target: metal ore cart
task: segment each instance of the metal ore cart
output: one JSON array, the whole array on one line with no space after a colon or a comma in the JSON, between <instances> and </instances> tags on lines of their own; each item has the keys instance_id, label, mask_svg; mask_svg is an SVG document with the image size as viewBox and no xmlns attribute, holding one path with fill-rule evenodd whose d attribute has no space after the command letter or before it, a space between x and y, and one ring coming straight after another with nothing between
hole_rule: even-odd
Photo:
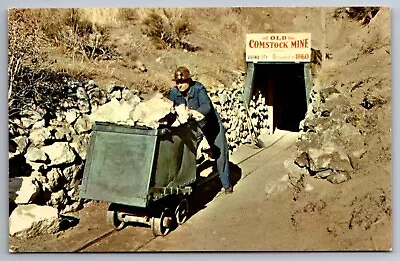
<instances>
[{"instance_id":1,"label":"metal ore cart","mask_svg":"<svg viewBox=\"0 0 400 261\"><path fill-rule=\"evenodd\" d=\"M196 122L189 122L178 127L153 129L121 125L103 122L96 122L92 131L79 197L83 198L109 202L111 203L107 212L107 219L117 231L121 229L129 222L140 223L149 225L156 236L164 236L169 232L174 224L183 224L188 217L189 207L187 197L192 191L192 186L196 180L196 154L197 146L194 131L196 127Z\"/></svg>"}]
</instances>

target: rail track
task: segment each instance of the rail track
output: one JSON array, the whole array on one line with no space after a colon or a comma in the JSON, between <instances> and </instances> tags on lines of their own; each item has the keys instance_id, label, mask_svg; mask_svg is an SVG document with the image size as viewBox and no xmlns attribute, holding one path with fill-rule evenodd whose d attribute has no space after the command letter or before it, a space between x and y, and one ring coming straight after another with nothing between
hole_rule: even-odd
<instances>
[{"instance_id":1,"label":"rail track","mask_svg":"<svg viewBox=\"0 0 400 261\"><path fill-rule=\"evenodd\" d=\"M80 246L75 248L71 252L75 253L80 252L87 252L89 251L84 251L89 249L96 244L98 244L107 239L118 233L119 231L112 228L98 236L86 242ZM286 135L283 135L277 139L269 145L264 147L257 150L253 153L237 162L236 165L240 166L242 164L254 157L265 150L273 146L282 139ZM212 180L218 178L218 174L214 172L212 174L198 182L197 187L200 187ZM148 244L152 241L156 239L156 237L151 237L150 239L143 242L138 246L130 250L130 252L135 252L139 250ZM244 179L254 171L251 171L240 179ZM218 193L214 198L218 198L222 194Z\"/></svg>"}]
</instances>

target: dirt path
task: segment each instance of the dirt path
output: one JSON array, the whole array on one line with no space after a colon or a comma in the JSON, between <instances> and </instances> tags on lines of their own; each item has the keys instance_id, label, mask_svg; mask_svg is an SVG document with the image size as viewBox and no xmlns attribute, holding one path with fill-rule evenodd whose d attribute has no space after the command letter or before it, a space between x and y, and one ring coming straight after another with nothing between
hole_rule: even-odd
<instances>
[{"instance_id":1,"label":"dirt path","mask_svg":"<svg viewBox=\"0 0 400 261\"><path fill-rule=\"evenodd\" d=\"M267 142L265 150L256 150L246 147L241 148L241 152L232 157L235 188L233 194L218 194L221 185L217 176L192 195L195 200L191 203L193 214L186 223L177 228L165 237L154 238L149 227L129 226L108 236L84 249L83 252L134 252L185 251L248 251L343 250L359 250L389 249L391 244L390 239L391 228L381 210L384 205L367 193L365 197L354 198L354 195L363 194L354 190L356 188L362 189L366 183L360 178L342 186L335 186L325 181L309 177L303 182L309 189L298 196L295 189L286 179L288 173L284 166L285 160L291 158L296 150L295 142L298 134L287 132ZM10 247L18 252L73 252L95 238L108 233L111 227L105 220L108 202L90 202L85 208L76 214L79 223L70 229L60 232L55 235L42 236L29 240L10 239ZM270 184L274 185L273 193L266 195L266 187ZM367 230L362 228L371 223L371 229ZM252 158L247 156L256 153ZM378 218L372 220L372 215Z\"/></svg>"},{"instance_id":2,"label":"dirt path","mask_svg":"<svg viewBox=\"0 0 400 261\"><path fill-rule=\"evenodd\" d=\"M165 237L154 238L150 229L146 227L137 227L129 226L88 247L85 252L153 251L196 250L260 250L273 249L274 247L259 239L252 240L252 234L247 231L255 230L261 232L260 237L272 229L280 233L279 227L270 226L271 222L266 216L270 216L279 221L279 217L270 211L264 192L267 182L279 179L284 175L283 162L289 155L294 146L296 135L292 133L281 134L272 138L266 149L258 151L250 148L245 148L232 159L235 164L235 193L228 195L217 194L219 190L219 181L217 177L212 180L194 195L197 201L192 204L194 215L184 224ZM79 224L72 228L52 236L41 236L34 240L18 240L13 237L10 241L10 245L19 252L71 252L77 249L94 238L107 233L111 227L105 222L105 216L108 204L104 202L91 202L77 216ZM258 152L255 156L245 161L248 156Z\"/></svg>"},{"instance_id":3,"label":"dirt path","mask_svg":"<svg viewBox=\"0 0 400 261\"><path fill-rule=\"evenodd\" d=\"M236 186L234 194L221 195L207 205L205 209L199 212L172 234L164 238L157 238L139 250L142 251L240 251L263 250L289 250L294 244L288 244L288 240L296 241L290 232L289 220L281 220L281 213L289 211L285 205L276 205L276 202L268 200L265 194L265 188L267 183L279 180L285 175L283 161L291 155L296 136L288 132L282 139L269 149L263 151L255 157L241 165L243 176Z\"/></svg>"}]
</instances>

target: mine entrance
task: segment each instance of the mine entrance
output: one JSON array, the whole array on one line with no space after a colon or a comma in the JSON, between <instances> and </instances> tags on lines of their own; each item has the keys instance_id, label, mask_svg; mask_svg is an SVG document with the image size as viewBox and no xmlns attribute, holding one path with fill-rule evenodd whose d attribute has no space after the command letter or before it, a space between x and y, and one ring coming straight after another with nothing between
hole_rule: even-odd
<instances>
[{"instance_id":1,"label":"mine entrance","mask_svg":"<svg viewBox=\"0 0 400 261\"><path fill-rule=\"evenodd\" d=\"M265 98L265 103L268 109L268 123L269 133L272 134L276 129L292 131L299 131L299 122L304 119L307 109L309 101L311 87L311 73L309 63L248 63L247 78L246 80L245 93L246 102L249 104L252 99L256 99L260 95Z\"/></svg>"}]
</instances>

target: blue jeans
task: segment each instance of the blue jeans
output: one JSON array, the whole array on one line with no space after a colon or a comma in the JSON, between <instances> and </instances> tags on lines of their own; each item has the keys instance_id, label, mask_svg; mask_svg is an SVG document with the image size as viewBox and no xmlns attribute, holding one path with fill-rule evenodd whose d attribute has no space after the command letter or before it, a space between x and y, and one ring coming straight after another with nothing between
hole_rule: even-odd
<instances>
[{"instance_id":1,"label":"blue jeans","mask_svg":"<svg viewBox=\"0 0 400 261\"><path fill-rule=\"evenodd\" d=\"M197 127L196 133L197 143L197 148L204 136L205 136L209 145L212 150L213 157L216 161L217 169L222 185L225 189L231 187L230 177L229 162L229 150L224 131L220 131L215 138L211 137L207 137L201 129L200 127Z\"/></svg>"}]
</instances>

